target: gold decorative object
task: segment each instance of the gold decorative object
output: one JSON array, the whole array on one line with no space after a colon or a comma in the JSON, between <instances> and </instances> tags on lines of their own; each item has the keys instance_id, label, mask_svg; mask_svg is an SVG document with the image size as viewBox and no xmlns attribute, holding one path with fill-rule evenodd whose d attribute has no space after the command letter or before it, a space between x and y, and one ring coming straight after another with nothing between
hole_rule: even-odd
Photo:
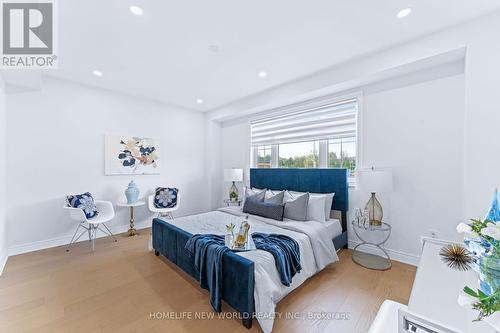
<instances>
[{"instance_id":1,"label":"gold decorative object","mask_svg":"<svg viewBox=\"0 0 500 333\"><path fill-rule=\"evenodd\" d=\"M372 226L381 226L383 218L383 210L380 203L376 197L376 193L387 193L392 192L392 169L376 169L373 167L369 169L362 169L357 171L357 183L358 189L362 192L367 192L371 193L371 197L366 204L365 208L368 212L369 216L369 224Z\"/></svg>"},{"instance_id":2,"label":"gold decorative object","mask_svg":"<svg viewBox=\"0 0 500 333\"><path fill-rule=\"evenodd\" d=\"M229 189L229 200L232 202L237 202L239 197L238 189L235 184L235 182L242 182L243 180L243 169L225 169L224 172L224 181L228 182L232 182L232 184L230 188Z\"/></svg>"},{"instance_id":3,"label":"gold decorative object","mask_svg":"<svg viewBox=\"0 0 500 333\"><path fill-rule=\"evenodd\" d=\"M248 237L248 233L250 226L246 219L241 223L240 228L235 240L234 241L234 247L237 248L244 248L247 242Z\"/></svg>"},{"instance_id":4,"label":"gold decorative object","mask_svg":"<svg viewBox=\"0 0 500 333\"><path fill-rule=\"evenodd\" d=\"M461 245L454 244L450 244L442 248L440 252L441 259L445 263L451 268L456 270L465 271L469 270L474 260L470 252Z\"/></svg>"},{"instance_id":5,"label":"gold decorative object","mask_svg":"<svg viewBox=\"0 0 500 333\"><path fill-rule=\"evenodd\" d=\"M382 226L383 211L382 207L375 195L375 193L371 193L371 196L365 207L365 210L367 210L369 214L369 224L373 226Z\"/></svg>"}]
</instances>

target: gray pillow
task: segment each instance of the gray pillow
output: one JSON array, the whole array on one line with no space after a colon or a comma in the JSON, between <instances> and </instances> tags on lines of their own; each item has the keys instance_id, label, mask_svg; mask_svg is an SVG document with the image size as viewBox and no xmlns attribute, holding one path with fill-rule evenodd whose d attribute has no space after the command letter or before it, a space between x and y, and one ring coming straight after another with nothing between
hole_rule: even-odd
<instances>
[{"instance_id":1,"label":"gray pillow","mask_svg":"<svg viewBox=\"0 0 500 333\"><path fill-rule=\"evenodd\" d=\"M284 218L286 218L298 221L306 221L307 213L307 209L309 198L309 193L307 193L296 197L292 200L285 203L284 210Z\"/></svg>"},{"instance_id":2,"label":"gray pillow","mask_svg":"<svg viewBox=\"0 0 500 333\"><path fill-rule=\"evenodd\" d=\"M281 191L271 197L267 198L264 199L264 202L268 203L279 204L283 204L284 196L284 191Z\"/></svg>"},{"instance_id":3,"label":"gray pillow","mask_svg":"<svg viewBox=\"0 0 500 333\"><path fill-rule=\"evenodd\" d=\"M253 200L250 196L245 202L243 208L243 212L246 213L260 216L276 220L281 221L283 220L283 216L284 208L283 204L276 204Z\"/></svg>"}]
</instances>

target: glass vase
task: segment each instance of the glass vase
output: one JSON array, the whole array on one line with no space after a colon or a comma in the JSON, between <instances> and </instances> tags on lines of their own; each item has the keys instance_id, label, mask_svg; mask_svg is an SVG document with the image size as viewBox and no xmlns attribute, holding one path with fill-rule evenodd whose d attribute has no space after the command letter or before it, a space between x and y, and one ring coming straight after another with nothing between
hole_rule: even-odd
<instances>
[{"instance_id":1,"label":"glass vase","mask_svg":"<svg viewBox=\"0 0 500 333\"><path fill-rule=\"evenodd\" d=\"M487 295L492 295L497 291L500 286L500 256L495 253L484 253L479 256L478 264L479 282L480 290Z\"/></svg>"}]
</instances>

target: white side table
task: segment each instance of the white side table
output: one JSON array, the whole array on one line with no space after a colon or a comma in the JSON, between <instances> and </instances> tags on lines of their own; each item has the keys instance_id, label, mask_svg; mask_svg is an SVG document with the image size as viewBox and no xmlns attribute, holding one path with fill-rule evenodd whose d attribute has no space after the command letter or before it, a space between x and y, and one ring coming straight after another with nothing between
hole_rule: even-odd
<instances>
[{"instance_id":1,"label":"white side table","mask_svg":"<svg viewBox=\"0 0 500 333\"><path fill-rule=\"evenodd\" d=\"M117 205L121 207L130 207L130 227L128 231L129 235L130 236L134 236L139 234L135 228L134 221L135 223L134 216L134 208L137 207L145 205L145 201L138 201L136 202L131 204L125 203L118 203Z\"/></svg>"}]
</instances>

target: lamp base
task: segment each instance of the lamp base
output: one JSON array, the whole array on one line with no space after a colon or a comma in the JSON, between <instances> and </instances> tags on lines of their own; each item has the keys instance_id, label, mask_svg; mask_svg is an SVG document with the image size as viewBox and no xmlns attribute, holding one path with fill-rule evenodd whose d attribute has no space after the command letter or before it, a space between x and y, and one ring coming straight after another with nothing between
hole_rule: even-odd
<instances>
[{"instance_id":1,"label":"lamp base","mask_svg":"<svg viewBox=\"0 0 500 333\"><path fill-rule=\"evenodd\" d=\"M229 198L231 202L237 202L238 200L239 195L237 187L236 188L235 183L233 180L232 185L229 190Z\"/></svg>"},{"instance_id":2,"label":"lamp base","mask_svg":"<svg viewBox=\"0 0 500 333\"><path fill-rule=\"evenodd\" d=\"M382 207L380 203L377 199L375 195L375 193L371 193L371 196L365 207L366 210L368 210L369 218L369 224L372 226L380 226L382 225L383 211Z\"/></svg>"}]
</instances>

